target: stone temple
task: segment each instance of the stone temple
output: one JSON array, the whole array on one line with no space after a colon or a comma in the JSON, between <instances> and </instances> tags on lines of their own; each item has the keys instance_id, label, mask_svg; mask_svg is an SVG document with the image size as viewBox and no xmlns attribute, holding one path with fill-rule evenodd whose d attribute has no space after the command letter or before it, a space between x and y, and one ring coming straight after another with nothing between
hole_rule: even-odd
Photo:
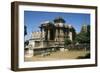
<instances>
[{"instance_id":1,"label":"stone temple","mask_svg":"<svg viewBox=\"0 0 100 73\"><path fill-rule=\"evenodd\" d=\"M29 39L29 43L28 46L24 47L27 48L28 51L26 51L30 54L28 56L38 55L42 54L46 52L63 51L64 51L68 50L64 48L64 40L67 38L72 41L75 39L75 33L76 35L74 27L65 23L67 22L61 17L58 17L56 18L52 21L45 21L42 23L41 24L39 27L40 29L40 31L36 32L32 32L32 36L30 40Z\"/></svg>"}]
</instances>

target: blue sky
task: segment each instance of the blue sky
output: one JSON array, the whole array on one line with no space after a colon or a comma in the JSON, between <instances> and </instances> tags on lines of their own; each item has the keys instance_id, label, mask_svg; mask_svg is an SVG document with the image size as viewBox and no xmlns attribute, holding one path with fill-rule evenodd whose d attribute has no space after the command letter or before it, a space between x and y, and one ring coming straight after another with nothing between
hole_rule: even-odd
<instances>
[{"instance_id":1,"label":"blue sky","mask_svg":"<svg viewBox=\"0 0 100 73\"><path fill-rule=\"evenodd\" d=\"M75 28L76 32L80 32L81 28L81 27L84 23L88 25L90 25L90 14L76 13L69 13L55 12L48 12L34 11L24 11L24 23L27 27L27 33L29 34L33 32L34 31L39 31L39 29L40 31L39 26L42 22L46 21L50 20L48 21L53 21L55 18L59 16L63 18L66 22L66 24L70 24ZM29 38L29 37L30 36L26 37Z\"/></svg>"}]
</instances>

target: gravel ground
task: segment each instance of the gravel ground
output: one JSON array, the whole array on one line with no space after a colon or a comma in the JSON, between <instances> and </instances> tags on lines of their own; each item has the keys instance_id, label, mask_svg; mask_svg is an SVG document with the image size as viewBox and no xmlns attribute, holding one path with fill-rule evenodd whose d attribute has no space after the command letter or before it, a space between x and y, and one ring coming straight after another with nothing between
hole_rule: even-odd
<instances>
[{"instance_id":1,"label":"gravel ground","mask_svg":"<svg viewBox=\"0 0 100 73\"><path fill-rule=\"evenodd\" d=\"M62 52L58 51L58 52L49 53L51 54L47 56L42 56L40 55L27 58L29 57L25 57L24 60L26 61L40 61L53 60L57 60L70 59L76 59L80 56L84 56L90 52L88 51L68 51Z\"/></svg>"}]
</instances>

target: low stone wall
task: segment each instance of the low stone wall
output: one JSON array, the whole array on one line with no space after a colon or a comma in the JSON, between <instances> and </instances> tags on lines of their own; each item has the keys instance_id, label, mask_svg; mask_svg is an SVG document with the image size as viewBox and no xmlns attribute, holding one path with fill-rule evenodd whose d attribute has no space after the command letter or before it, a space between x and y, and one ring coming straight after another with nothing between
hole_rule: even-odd
<instances>
[{"instance_id":1,"label":"low stone wall","mask_svg":"<svg viewBox=\"0 0 100 73\"><path fill-rule=\"evenodd\" d=\"M72 44L65 47L65 48L69 50L90 50L90 44L84 44L74 45Z\"/></svg>"}]
</instances>

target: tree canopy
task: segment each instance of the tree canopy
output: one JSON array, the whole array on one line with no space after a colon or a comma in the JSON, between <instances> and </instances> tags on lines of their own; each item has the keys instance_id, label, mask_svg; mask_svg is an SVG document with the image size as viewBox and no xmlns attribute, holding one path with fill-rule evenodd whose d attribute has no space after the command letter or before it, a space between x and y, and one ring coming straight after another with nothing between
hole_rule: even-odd
<instances>
[{"instance_id":1,"label":"tree canopy","mask_svg":"<svg viewBox=\"0 0 100 73\"><path fill-rule=\"evenodd\" d=\"M64 41L64 43L65 47L70 44L71 44L71 41L68 36L67 36Z\"/></svg>"},{"instance_id":2,"label":"tree canopy","mask_svg":"<svg viewBox=\"0 0 100 73\"><path fill-rule=\"evenodd\" d=\"M24 36L27 35L27 28L24 24Z\"/></svg>"},{"instance_id":3,"label":"tree canopy","mask_svg":"<svg viewBox=\"0 0 100 73\"><path fill-rule=\"evenodd\" d=\"M81 31L80 33L76 35L75 41L79 43L90 43L90 25L87 25L87 32Z\"/></svg>"}]
</instances>

